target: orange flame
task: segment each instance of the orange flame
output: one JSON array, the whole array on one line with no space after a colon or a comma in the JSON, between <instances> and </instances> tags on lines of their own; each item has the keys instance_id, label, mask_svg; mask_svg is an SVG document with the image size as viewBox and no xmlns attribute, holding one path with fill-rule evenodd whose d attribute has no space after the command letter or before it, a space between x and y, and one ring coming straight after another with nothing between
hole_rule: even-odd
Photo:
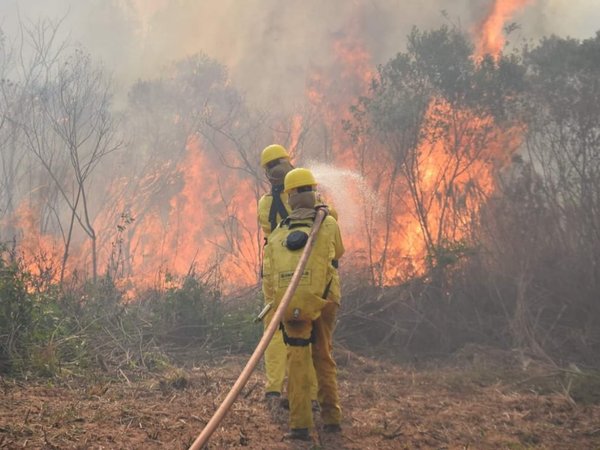
<instances>
[{"instance_id":1,"label":"orange flame","mask_svg":"<svg viewBox=\"0 0 600 450\"><path fill-rule=\"evenodd\" d=\"M491 6L489 14L483 20L476 30L477 42L475 56L479 58L486 54L497 55L503 50L506 40L502 30L505 24L513 15L517 10L521 8L529 2L529 0L494 0Z\"/></svg>"},{"instance_id":2,"label":"orange flame","mask_svg":"<svg viewBox=\"0 0 600 450\"><path fill-rule=\"evenodd\" d=\"M50 234L41 231L40 214L29 202L22 202L11 217L3 219L0 225L1 229L12 231L18 244L18 255L23 258L25 269L31 274L38 284L37 288L41 288L45 285L59 281L60 274L59 270L63 245L59 238ZM30 285L28 289L34 289Z\"/></svg>"},{"instance_id":3,"label":"orange flame","mask_svg":"<svg viewBox=\"0 0 600 450\"><path fill-rule=\"evenodd\" d=\"M425 257L428 251L423 224L415 214L408 189L400 177L391 187L391 169L395 163L384 149L371 149L369 153L377 155L375 160L359 163L345 134L341 129L341 119L347 119L349 108L356 97L365 94L373 72L368 53L359 45L348 38L334 42L333 49L336 59L335 74L328 76L322 70L316 71L307 86L307 95L319 112L328 129L333 153L338 164L355 170L362 166L369 185L377 186L378 202L383 203L389 190L393 195L388 211L380 211L369 219L369 212L365 211L365 228L355 235L343 235L352 263L368 263L383 273L383 283L388 284L401 282L425 270ZM511 130L502 132L494 123L491 117L480 117L470 110L453 110L450 105L440 100L434 100L427 114L429 124L443 123L443 116L453 116L468 128L467 133L487 135L486 144L477 158L460 160L453 152L452 143L442 139L433 144L425 142L416 150L420 196L428 205L425 225L432 236L447 236L456 242L466 238L471 229L471 217L477 214L482 203L495 189L494 171L518 146L520 134ZM344 226L344 203L337 206L342 230ZM450 165L456 166L451 182L445 179ZM430 245L444 244L436 238ZM453 220L446 219L449 214L453 214ZM336 78L343 82L333 83ZM364 205L374 210L373 205Z\"/></svg>"},{"instance_id":4,"label":"orange flame","mask_svg":"<svg viewBox=\"0 0 600 450\"><path fill-rule=\"evenodd\" d=\"M212 279L224 290L256 283L258 258L255 187L252 180L236 178L225 172L216 157L203 150L198 139L194 135L188 139L185 157L174 168L171 162L140 179L138 199L117 201L110 214L98 217L94 225L108 235L100 253L99 267L110 267L118 249L119 283L132 297L139 288L152 286L164 288L175 285L177 277L194 271ZM426 248L422 225L411 210L407 187L399 180L395 186L390 186L391 157L382 149L373 149L378 157L363 168L367 181L383 198L388 189L394 187L389 219L371 212L364 213L365 230L343 236L350 256L347 263L373 264L383 272L383 281L388 284L400 282L415 274L423 273ZM376 70L368 52L350 33L332 42L331 50L335 62L330 73L322 68L315 69L307 82L307 98L320 117L328 134L322 148L315 146L315 154L330 156L342 167L357 170L361 167L348 136L342 128L342 119L351 119L349 109L359 95L365 95ZM493 130L479 159L461 169L452 187L456 202L465 201L464 209L470 213L478 212L477 196L465 195L471 189L477 189L483 198L492 193L495 187L493 175L496 164L518 146L518 133L500 132L490 118L476 116L472 111L451 111L475 130L486 128ZM428 220L433 234L437 234L444 225L440 198L447 195L448 188L440 178L452 155L444 141L432 145L425 143L417 150L421 195L430 202ZM13 226L21 229L23 250L29 254L33 272L40 275L45 269L34 256L43 254L59 267L61 242L40 232L36 212L23 205L16 216ZM527 0L497 1L480 27L481 40L477 43L477 56L488 52L497 56L504 44L502 25ZM304 123L303 115L297 114L292 117L289 148L293 151L300 146ZM89 243L72 250L70 267L89 267ZM440 101L431 107L427 115L435 122L435 114L448 114L451 106ZM114 229L115 216L127 211L135 220ZM451 232L455 240L463 238L470 228L459 223ZM150 189L161 179L168 186L158 194ZM344 230L344 204L337 204L341 225ZM130 179L114 185L115 190L122 189ZM389 220L389 230L383 226L384 220ZM385 252L385 266L381 266ZM171 178L163 179L166 172Z\"/></svg>"},{"instance_id":5,"label":"orange flame","mask_svg":"<svg viewBox=\"0 0 600 450\"><path fill-rule=\"evenodd\" d=\"M130 270L128 280L128 286L149 286L170 287L164 284L168 274L175 276L202 272L226 291L235 287L255 283L257 278L256 265L257 254L251 236L256 234L256 219L249 205L256 202L252 195L253 189L248 180L237 180L235 184L224 179L217 161L211 160L201 148L198 139L194 137L189 139L185 158L178 164L176 172L179 176L180 190L170 198L166 211L162 205L151 205L152 209L137 218L131 228L127 242Z\"/></svg>"}]
</instances>

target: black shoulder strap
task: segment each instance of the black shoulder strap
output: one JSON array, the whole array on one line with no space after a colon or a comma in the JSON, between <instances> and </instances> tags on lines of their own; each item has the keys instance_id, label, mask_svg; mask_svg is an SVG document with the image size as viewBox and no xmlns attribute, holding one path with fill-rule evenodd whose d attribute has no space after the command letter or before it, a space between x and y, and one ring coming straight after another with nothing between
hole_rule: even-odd
<instances>
[{"instance_id":1,"label":"black shoulder strap","mask_svg":"<svg viewBox=\"0 0 600 450\"><path fill-rule=\"evenodd\" d=\"M271 232L276 228L278 223L277 218L277 213L283 219L287 218L288 212L283 203L281 197L281 193L283 190L283 186L273 186L271 191L272 195L272 202L271 207L269 213L269 220L271 227Z\"/></svg>"},{"instance_id":2,"label":"black shoulder strap","mask_svg":"<svg viewBox=\"0 0 600 450\"><path fill-rule=\"evenodd\" d=\"M287 216L279 223L279 227L286 227L290 230L296 228L306 227L307 228L311 228L314 222L314 219L296 219L292 220L291 217ZM302 221L295 221L300 220Z\"/></svg>"}]
</instances>

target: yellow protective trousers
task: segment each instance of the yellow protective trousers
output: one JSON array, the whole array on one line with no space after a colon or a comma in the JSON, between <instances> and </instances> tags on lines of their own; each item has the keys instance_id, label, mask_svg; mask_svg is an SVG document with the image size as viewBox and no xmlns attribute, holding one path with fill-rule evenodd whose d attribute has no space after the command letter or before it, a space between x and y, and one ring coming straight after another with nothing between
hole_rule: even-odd
<instances>
[{"instance_id":1,"label":"yellow protective trousers","mask_svg":"<svg viewBox=\"0 0 600 450\"><path fill-rule=\"evenodd\" d=\"M310 376L311 366L316 372L318 387L318 399L321 410L321 417L324 424L341 424L341 409L339 402L336 365L332 356L332 340L338 303L329 301L322 311L320 316L315 321L284 321L284 330L292 345L287 345L288 368L289 372L288 387L288 395L290 407L290 428L310 428L314 427L311 404L310 387ZM301 341L310 339L312 333L314 337L312 349L307 345L297 345Z\"/></svg>"},{"instance_id":2,"label":"yellow protective trousers","mask_svg":"<svg viewBox=\"0 0 600 450\"><path fill-rule=\"evenodd\" d=\"M282 393L284 380L285 379L287 363L287 349L283 339L283 335L281 330L277 329L264 354L266 382L265 392L273 392ZM311 361L309 372L309 384L310 400L317 400L317 381L315 371ZM265 331L268 326L275 311L271 310L267 316L263 320Z\"/></svg>"}]
</instances>

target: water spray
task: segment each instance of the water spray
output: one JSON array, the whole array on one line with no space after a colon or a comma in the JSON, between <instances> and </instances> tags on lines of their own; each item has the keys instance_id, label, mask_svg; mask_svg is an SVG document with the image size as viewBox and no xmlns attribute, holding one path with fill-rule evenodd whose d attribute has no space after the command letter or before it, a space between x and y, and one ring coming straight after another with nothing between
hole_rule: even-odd
<instances>
[{"instance_id":1,"label":"water spray","mask_svg":"<svg viewBox=\"0 0 600 450\"><path fill-rule=\"evenodd\" d=\"M346 232L357 232L362 223L364 211L368 208L372 214L377 215L383 210L378 197L362 175L349 169L342 169L329 164L320 163L315 161L307 161L306 166L311 170L317 181L319 191L324 192L327 200L331 200L334 207L339 204L343 207L338 213L340 221L343 225Z\"/></svg>"}]
</instances>

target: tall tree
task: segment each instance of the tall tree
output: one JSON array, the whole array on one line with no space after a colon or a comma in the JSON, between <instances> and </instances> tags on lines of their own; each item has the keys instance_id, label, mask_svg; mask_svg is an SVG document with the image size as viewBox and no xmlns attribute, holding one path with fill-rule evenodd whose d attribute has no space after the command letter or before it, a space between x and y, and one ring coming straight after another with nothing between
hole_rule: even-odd
<instances>
[{"instance_id":1,"label":"tall tree","mask_svg":"<svg viewBox=\"0 0 600 450\"><path fill-rule=\"evenodd\" d=\"M479 63L474 60L472 44L460 30L443 27L437 30L425 32L414 29L408 38L407 51L400 54L379 69L379 78L374 81L370 95L362 99L353 111L358 125L355 130L361 136L375 138L391 160L391 180L386 197L386 229L402 225L391 223L390 209L407 194L411 200L410 210L419 225L430 268L443 268L447 261L448 253L461 246L463 241L469 237L478 206L483 201L485 189L482 184L488 182L496 157L493 146L498 140L498 123L506 118L506 101L521 88L522 72L517 63L509 58L494 59L489 56Z\"/></svg>"},{"instance_id":2,"label":"tall tree","mask_svg":"<svg viewBox=\"0 0 600 450\"><path fill-rule=\"evenodd\" d=\"M31 115L23 127L28 147L39 160L68 207L69 212L63 232L64 248L60 279L63 280L72 242L74 229L76 225L88 236L91 246L92 279L96 281L98 274L98 264L97 233L94 225L95 211L90 195L97 192L91 186L92 174L106 155L120 148L122 144L117 135L117 126L110 112L111 96L110 82L102 69L94 65L89 56L81 50L76 50L54 65L49 78L35 85L35 89L30 98Z\"/></svg>"}]
</instances>

